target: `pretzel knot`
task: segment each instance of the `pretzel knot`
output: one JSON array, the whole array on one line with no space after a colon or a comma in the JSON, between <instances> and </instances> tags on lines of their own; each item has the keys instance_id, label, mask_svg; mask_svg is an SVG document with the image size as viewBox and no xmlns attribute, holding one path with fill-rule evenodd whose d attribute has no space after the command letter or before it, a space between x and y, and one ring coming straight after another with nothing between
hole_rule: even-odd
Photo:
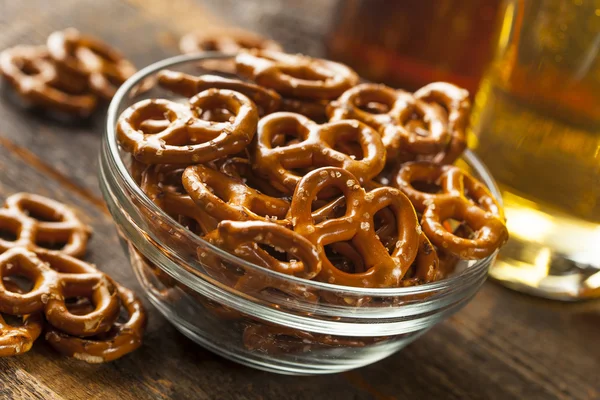
<instances>
[{"instance_id":1,"label":"pretzel knot","mask_svg":"<svg viewBox=\"0 0 600 400\"><path fill-rule=\"evenodd\" d=\"M5 209L0 209L0 229L13 237L0 238L0 253L14 247L24 247L35 252L42 251L46 249L58 249L61 253L79 258L85 254L88 239L92 230L81 222L70 208L56 201L42 196L25 193L19 193L6 198Z\"/></svg>"},{"instance_id":2,"label":"pretzel knot","mask_svg":"<svg viewBox=\"0 0 600 400\"><path fill-rule=\"evenodd\" d=\"M216 51L229 54L236 53L242 49L265 49L277 51L283 50L278 43L255 33L246 31L229 29L222 31L206 30L188 33L181 38L180 43L180 50L184 53L191 54L208 51Z\"/></svg>"},{"instance_id":3,"label":"pretzel knot","mask_svg":"<svg viewBox=\"0 0 600 400\"><path fill-rule=\"evenodd\" d=\"M23 98L37 105L46 106L55 110L87 116L93 112L97 103L95 96L85 93L86 83L79 80L75 77L67 77L61 74L51 59L46 48L42 46L17 46L0 52L0 72Z\"/></svg>"},{"instance_id":4,"label":"pretzel knot","mask_svg":"<svg viewBox=\"0 0 600 400\"><path fill-rule=\"evenodd\" d=\"M331 102L327 109L331 121L337 121L345 119L356 119L380 131L389 158L393 158L400 151L416 154L429 154L436 153L444 149L449 139L444 120L445 116L442 111L419 100L409 93L378 84L360 84L346 91L338 100Z\"/></svg>"},{"instance_id":5,"label":"pretzel knot","mask_svg":"<svg viewBox=\"0 0 600 400\"><path fill-rule=\"evenodd\" d=\"M251 154L257 171L270 179L272 184L282 191L288 193L293 192L302 177L293 170L330 166L343 168L355 176L356 184L359 185L370 180L382 170L385 164L385 149L377 132L359 121L351 120L332 122L320 125L302 115L284 112L278 112L262 118L258 124L257 135ZM360 157L346 154L338 150L340 143L357 143L361 151ZM280 144L280 138L292 137L292 142Z\"/></svg>"},{"instance_id":6,"label":"pretzel knot","mask_svg":"<svg viewBox=\"0 0 600 400\"><path fill-rule=\"evenodd\" d=\"M294 55L266 50L245 50L237 54L236 61L236 67L239 74L254 81L260 85L272 89L285 96L307 99L333 99L338 97L346 90L357 84L359 80L357 74L348 67L340 63L299 55Z\"/></svg>"},{"instance_id":7,"label":"pretzel knot","mask_svg":"<svg viewBox=\"0 0 600 400\"><path fill-rule=\"evenodd\" d=\"M74 28L69 28L65 30L54 32L48 37L47 44L48 49L53 59L71 73L85 76L88 80L90 89L99 96L107 100L112 99L118 87L136 72L136 68L118 51L102 41L91 36L82 34Z\"/></svg>"},{"instance_id":8,"label":"pretzel knot","mask_svg":"<svg viewBox=\"0 0 600 400\"><path fill-rule=\"evenodd\" d=\"M431 161L440 164L451 164L460 156L466 147L466 128L469 121L470 107L469 95L468 91L452 84L444 82L434 82L423 87L414 93L414 97L425 102L443 107L447 113L447 117L448 131L451 137L447 147L431 158Z\"/></svg>"},{"instance_id":9,"label":"pretzel knot","mask_svg":"<svg viewBox=\"0 0 600 400\"><path fill-rule=\"evenodd\" d=\"M143 333L146 324L147 318L141 302L132 291L118 285L118 296L128 315L128 319L124 322L114 322L108 331L89 338L76 337L63 332L53 327L49 328L45 336L46 341L55 349L61 353L90 363L101 363L115 360L133 351L141 346Z\"/></svg>"},{"instance_id":10,"label":"pretzel knot","mask_svg":"<svg viewBox=\"0 0 600 400\"><path fill-rule=\"evenodd\" d=\"M123 112L117 124L117 133L120 144L139 161L149 164L169 163L180 164L205 163L243 150L254 136L258 119L257 109L253 102L241 93L224 89L208 89L191 98L188 106L163 99L151 99L140 101ZM216 122L202 119L200 112L216 109L226 109L234 115L232 121ZM167 118L170 122L163 131L148 133L142 129L142 122L149 120L163 120Z\"/></svg>"},{"instance_id":11,"label":"pretzel knot","mask_svg":"<svg viewBox=\"0 0 600 400\"><path fill-rule=\"evenodd\" d=\"M423 231L435 245L465 259L476 259L489 256L507 240L508 234L504 221L502 209L496 200L483 184L457 167L448 165L441 166L430 162L410 162L403 165L396 178L396 184L411 200L417 210L423 213L422 223ZM473 232L467 238L459 236L445 228L443 223L451 219L465 223ZM429 186L427 193L414 187L418 184Z\"/></svg>"},{"instance_id":12,"label":"pretzel knot","mask_svg":"<svg viewBox=\"0 0 600 400\"><path fill-rule=\"evenodd\" d=\"M49 323L62 331L79 336L88 336L107 331L118 316L119 302L114 284L108 277L84 262L59 253L44 251L37 254L22 248L13 248L0 255L0 312L16 315L30 314L43 311ZM74 315L68 311L64 300L75 297L85 297L91 299L95 307L92 311L84 315ZM3 281L6 276L23 276L33 282L33 290L23 294L10 291L5 287Z\"/></svg>"},{"instance_id":13,"label":"pretzel knot","mask_svg":"<svg viewBox=\"0 0 600 400\"><path fill-rule=\"evenodd\" d=\"M284 220L289 209L289 201L268 196L250 187L242 180L235 179L220 172L203 165L194 165L186 168L182 176L183 185L193 201L203 210L217 220L243 221L247 220L264 221L271 221L287 225L290 221Z\"/></svg>"},{"instance_id":14,"label":"pretzel knot","mask_svg":"<svg viewBox=\"0 0 600 400\"><path fill-rule=\"evenodd\" d=\"M232 90L241 93L251 99L257 106L259 110L259 115L264 115L272 113L279 109L281 101L281 97L274 91L254 84L235 79L230 79L215 75L209 75L195 76L175 71L163 70L156 75L160 86L182 96L191 97L198 93L212 88Z\"/></svg>"},{"instance_id":15,"label":"pretzel knot","mask_svg":"<svg viewBox=\"0 0 600 400\"><path fill-rule=\"evenodd\" d=\"M420 228L414 208L407 197L398 190L391 188L378 188L367 193L361 186L356 184L357 180L350 172L340 168L321 168L307 174L297 186L290 209L290 218L294 226L294 231L305 237L316 246L323 265L321 272L316 278L322 281L356 287L396 287L402 285L402 280L417 257L420 245ZM317 223L313 220L312 205L320 191L333 188L340 190L345 198L346 210L344 215ZM352 273L342 271L334 266L327 257L324 247L337 242L351 242L364 261L364 271ZM394 213L397 240L396 245L390 253L377 236L375 229L374 215L387 207ZM419 265L427 270L438 267Z\"/></svg>"}]
</instances>

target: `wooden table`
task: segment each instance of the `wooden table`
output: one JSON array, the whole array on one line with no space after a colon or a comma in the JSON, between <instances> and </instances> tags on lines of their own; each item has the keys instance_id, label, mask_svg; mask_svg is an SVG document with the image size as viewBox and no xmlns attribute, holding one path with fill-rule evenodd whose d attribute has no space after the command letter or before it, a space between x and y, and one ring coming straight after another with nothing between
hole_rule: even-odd
<instances>
[{"instance_id":1,"label":"wooden table","mask_svg":"<svg viewBox=\"0 0 600 400\"><path fill-rule=\"evenodd\" d=\"M489 282L466 308L399 353L383 361L359 370L330 376L306 377L280 376L239 366L201 348L176 331L161 315L148 304L150 320L143 348L131 355L107 365L91 365L59 356L40 339L28 354L17 357L0 359L0 399L166 399L170 398L227 399L263 398L276 399L404 399L600 399L600 302L565 304L527 297ZM128 286L141 291L118 244L114 226L101 198L96 177L98 152L104 119L102 113L85 124L65 125L23 110L10 102L4 94L0 99L0 198L23 190L50 196L73 205L95 230L87 259ZM121 49L140 67L176 53L178 37L186 30L218 22L191 0L103 0L20 1L0 0L0 49L20 43L42 43L51 31L70 26L98 35Z\"/></svg>"}]
</instances>

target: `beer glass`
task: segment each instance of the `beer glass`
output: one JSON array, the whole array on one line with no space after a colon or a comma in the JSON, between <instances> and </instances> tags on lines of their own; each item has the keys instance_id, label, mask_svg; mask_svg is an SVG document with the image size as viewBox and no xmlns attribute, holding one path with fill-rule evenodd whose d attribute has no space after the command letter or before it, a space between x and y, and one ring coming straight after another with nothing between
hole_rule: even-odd
<instances>
[{"instance_id":1,"label":"beer glass","mask_svg":"<svg viewBox=\"0 0 600 400\"><path fill-rule=\"evenodd\" d=\"M483 79L475 99L471 122L470 141L501 186L511 238L501 252L495 265L490 272L492 277L513 288L546 297L565 300L600 297L600 3L587 0L505 0L501 12L495 57Z\"/></svg>"}]
</instances>

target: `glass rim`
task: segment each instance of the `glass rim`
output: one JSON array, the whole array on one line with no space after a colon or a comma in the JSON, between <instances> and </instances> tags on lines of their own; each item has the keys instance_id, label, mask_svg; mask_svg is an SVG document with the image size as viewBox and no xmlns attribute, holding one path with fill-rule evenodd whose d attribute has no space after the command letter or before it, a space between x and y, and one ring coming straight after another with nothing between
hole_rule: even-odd
<instances>
[{"instance_id":1,"label":"glass rim","mask_svg":"<svg viewBox=\"0 0 600 400\"><path fill-rule=\"evenodd\" d=\"M106 128L104 132L103 145L108 151L103 151L105 157L115 168L111 168L107 173L117 173L116 180L135 196L138 201L155 215L182 230L186 229L156 205L141 189L131 176L127 167L121 157L116 132L116 127L119 116L118 112L122 103L135 88L142 85L146 79L161 70L186 63L210 60L228 59L236 55L216 52L206 52L195 54L174 56L151 64L140 70L128 79L117 91L108 108L106 120ZM463 271L453 276L438 281L415 286L394 288L364 288L340 285L305 279L282 273L258 266L223 250L189 231L189 238L194 244L214 252L223 259L280 279L293 282L320 290L343 292L354 295L379 297L396 296L408 296L440 291L459 285L461 280L478 273L480 269L485 268L497 254L498 250L489 256L482 259L476 260ZM498 188L489 171L471 150L466 149L461 157L476 171L479 177L501 204L502 199ZM197 260L193 260L191 267L202 274L203 270L202 263ZM160 245L162 241L150 232L146 232ZM124 191L120 186L119 190Z\"/></svg>"}]
</instances>

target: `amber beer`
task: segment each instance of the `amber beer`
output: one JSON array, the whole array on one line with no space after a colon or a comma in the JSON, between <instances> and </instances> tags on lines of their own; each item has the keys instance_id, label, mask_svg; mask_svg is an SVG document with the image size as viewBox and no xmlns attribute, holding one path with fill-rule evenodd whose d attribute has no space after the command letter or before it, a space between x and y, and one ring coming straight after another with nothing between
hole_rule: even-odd
<instances>
[{"instance_id":1,"label":"amber beer","mask_svg":"<svg viewBox=\"0 0 600 400\"><path fill-rule=\"evenodd\" d=\"M547 297L570 299L600 296L600 8L594 6L595 2L582 0L507 0L504 4L498 36L497 52L476 96L471 120L473 145L501 186L511 238L491 272L491 276L513 287Z\"/></svg>"}]
</instances>

